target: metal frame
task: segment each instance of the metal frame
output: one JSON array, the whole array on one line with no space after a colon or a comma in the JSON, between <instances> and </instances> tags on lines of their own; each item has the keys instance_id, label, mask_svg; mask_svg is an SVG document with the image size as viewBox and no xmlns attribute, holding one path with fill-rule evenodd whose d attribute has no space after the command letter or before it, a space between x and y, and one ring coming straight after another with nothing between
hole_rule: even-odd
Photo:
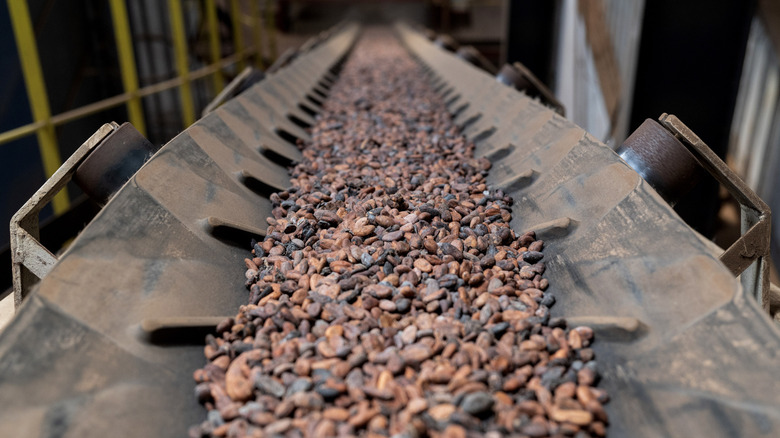
<instances>
[{"instance_id":1,"label":"metal frame","mask_svg":"<svg viewBox=\"0 0 780 438\"><path fill-rule=\"evenodd\" d=\"M750 293L765 310L770 311L769 266L771 227L771 211L767 204L733 171L691 130L675 116L663 113L658 121L682 142L706 170L737 200L741 208L741 237L720 255L720 259L735 275L740 277L744 290Z\"/></svg>"},{"instance_id":2,"label":"metal frame","mask_svg":"<svg viewBox=\"0 0 780 438\"><path fill-rule=\"evenodd\" d=\"M31 285L48 274L59 259L39 242L39 212L61 192L72 178L79 164L109 135L119 128L118 124L111 122L102 126L90 137L76 151L35 193L12 218L10 225L13 285L14 295L14 307L18 308Z\"/></svg>"}]
</instances>

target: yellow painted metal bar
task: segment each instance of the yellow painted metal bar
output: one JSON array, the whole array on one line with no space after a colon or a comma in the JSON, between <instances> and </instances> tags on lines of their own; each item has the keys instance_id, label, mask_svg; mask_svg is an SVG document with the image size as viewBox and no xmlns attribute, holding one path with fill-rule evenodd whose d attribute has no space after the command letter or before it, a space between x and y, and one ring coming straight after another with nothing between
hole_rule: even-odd
<instances>
[{"instance_id":1,"label":"yellow painted metal bar","mask_svg":"<svg viewBox=\"0 0 780 438\"><path fill-rule=\"evenodd\" d=\"M262 21L262 12L258 0L254 1L250 1L250 5L252 18L254 43L255 47L255 52L256 64L259 69L264 69L263 52Z\"/></svg>"},{"instance_id":2,"label":"yellow painted metal bar","mask_svg":"<svg viewBox=\"0 0 780 438\"><path fill-rule=\"evenodd\" d=\"M217 10L215 0L205 0L205 10L209 32L209 46L212 63L217 63L221 57L221 49L219 29L217 19ZM221 91L224 87L224 77L221 68L214 73L213 78L214 91L215 95Z\"/></svg>"},{"instance_id":3,"label":"yellow painted metal bar","mask_svg":"<svg viewBox=\"0 0 780 438\"><path fill-rule=\"evenodd\" d=\"M126 92L134 96L127 102L128 119L142 135L146 135L146 130L141 101L140 97L135 94L139 88L135 59L133 50L133 46L125 0L110 0L110 7L111 11L123 85Z\"/></svg>"},{"instance_id":4,"label":"yellow painted metal bar","mask_svg":"<svg viewBox=\"0 0 780 438\"><path fill-rule=\"evenodd\" d=\"M0 144L8 143L17 139L25 137L34 133L45 125L44 123L31 123L7 131L0 134Z\"/></svg>"},{"instance_id":5,"label":"yellow painted metal bar","mask_svg":"<svg viewBox=\"0 0 780 438\"><path fill-rule=\"evenodd\" d=\"M268 37L270 55L270 59L273 61L277 59L278 53L278 48L276 36L275 19L275 0L265 0L266 16L266 26Z\"/></svg>"},{"instance_id":6,"label":"yellow painted metal bar","mask_svg":"<svg viewBox=\"0 0 780 438\"><path fill-rule=\"evenodd\" d=\"M43 126L36 131L39 147L45 173L48 179L61 165L61 161L54 127L50 122L50 109L38 53L36 41L26 0L7 0L8 7L18 51L34 122L44 122ZM61 214L69 208L69 200L67 191L64 187L52 201L52 205L55 214Z\"/></svg>"},{"instance_id":7,"label":"yellow painted metal bar","mask_svg":"<svg viewBox=\"0 0 780 438\"><path fill-rule=\"evenodd\" d=\"M185 128L191 126L195 121L195 113L190 80L189 76L188 57L186 38L182 9L181 0L168 0L169 13L171 18L171 24L177 72L182 79L180 90L180 96L182 107L183 124Z\"/></svg>"},{"instance_id":8,"label":"yellow painted metal bar","mask_svg":"<svg viewBox=\"0 0 780 438\"><path fill-rule=\"evenodd\" d=\"M236 53L241 53L244 51L243 28L241 20L241 14L239 0L230 0L231 21L233 29L234 51ZM238 72L243 71L245 67L245 61L243 57L238 61Z\"/></svg>"},{"instance_id":9,"label":"yellow painted metal bar","mask_svg":"<svg viewBox=\"0 0 780 438\"><path fill-rule=\"evenodd\" d=\"M55 115L45 122L35 122L18 127L0 134L0 145L32 134L42 128L48 123L55 126L62 125L98 112L124 104L136 95L142 98L148 96L181 86L184 78L176 77L175 78L141 88L134 94L125 93L108 98ZM253 50L246 50L242 53L233 54L222 59L217 62L189 72L187 79L191 81L214 75L215 72L237 63L239 58L248 56Z\"/></svg>"}]
</instances>

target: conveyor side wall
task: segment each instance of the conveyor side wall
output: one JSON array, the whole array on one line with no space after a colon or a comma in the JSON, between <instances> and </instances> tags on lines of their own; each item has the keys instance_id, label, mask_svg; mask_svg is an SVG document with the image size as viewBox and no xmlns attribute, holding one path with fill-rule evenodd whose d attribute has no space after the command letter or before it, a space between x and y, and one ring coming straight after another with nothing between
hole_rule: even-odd
<instances>
[{"instance_id":1,"label":"conveyor side wall","mask_svg":"<svg viewBox=\"0 0 780 438\"><path fill-rule=\"evenodd\" d=\"M287 169L279 164L301 159L300 149L288 141L294 137L306 139L308 134L289 117L311 118L299 108L307 99L346 57L360 30L355 24L346 24L331 36L301 53L289 64L185 130L160 150L114 197L73 243L50 274L41 282L0 337L0 422L2 430L18 436L61 437L100 436L185 436L187 427L202 420L203 410L194 396L191 372L203 365L202 335L191 345L153 343L143 324L177 317L183 320L231 315L246 301L241 270L250 238L262 236L266 230L259 227L272 212L268 192L286 189L290 183Z\"/></svg>"},{"instance_id":2,"label":"conveyor side wall","mask_svg":"<svg viewBox=\"0 0 780 438\"><path fill-rule=\"evenodd\" d=\"M427 70L449 100L456 119L476 145L477 152L494 162L488 180L514 198L512 227L517 231L535 230L546 242L551 259L547 261L548 276L555 279L550 289L558 300L552 313L597 327L597 338L594 345L601 368L602 382L613 400L606 406L610 420L609 437L678 436L691 437L775 436L780 432L780 381L775 377L780 365L780 331L751 297L745 297L738 283L710 248L641 177L610 149L576 125L432 43L408 27L400 25L396 27L404 44Z\"/></svg>"}]
</instances>

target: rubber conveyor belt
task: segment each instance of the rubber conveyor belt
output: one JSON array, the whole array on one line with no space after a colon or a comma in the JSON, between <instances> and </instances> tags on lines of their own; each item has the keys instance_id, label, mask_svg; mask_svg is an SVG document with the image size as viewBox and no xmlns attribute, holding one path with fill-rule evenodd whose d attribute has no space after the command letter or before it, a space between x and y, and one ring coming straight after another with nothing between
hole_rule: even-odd
<instances>
[{"instance_id":1,"label":"rubber conveyor belt","mask_svg":"<svg viewBox=\"0 0 780 438\"><path fill-rule=\"evenodd\" d=\"M161 334L159 328L180 323L197 325L234 312L246 299L239 271L249 239L266 233L261 226L272 213L268 193L290 187L286 164L302 157L294 139L306 140L309 136L299 124L311 120L311 115L301 110L303 105L313 112L318 108L307 96L322 91L349 52L359 32L355 24L346 24L275 73L188 128L165 146L138 171L77 238L54 269L32 292L0 338L0 425L15 436L181 436L203 417L203 409L192 394L192 372L202 363L202 345L184 345Z\"/></svg>"},{"instance_id":2,"label":"rubber conveyor belt","mask_svg":"<svg viewBox=\"0 0 780 438\"><path fill-rule=\"evenodd\" d=\"M576 323L588 323L598 330L595 349L603 378L601 385L609 392L612 401L606 405L610 420L609 436L678 436L693 437L776 436L780 431L780 380L775 376L780 363L780 331L758 304L746 294L711 249L638 174L605 145L568 120L503 85L484 72L430 43L425 37L404 26L397 27L405 45L428 70L469 138L476 142L477 155L488 157L494 164L487 180L514 198L512 227L517 231L536 230L554 256L547 263L548 275L556 280L551 289L559 300L553 311Z\"/></svg>"},{"instance_id":3,"label":"rubber conveyor belt","mask_svg":"<svg viewBox=\"0 0 780 438\"><path fill-rule=\"evenodd\" d=\"M271 210L266 193L287 187L290 178L282 165L301 156L290 140L308 138L300 124L310 123L330 79L358 36L358 27L349 23L172 140L128 182L86 228L0 336L0 424L18 436L144 436L183 435L189 425L202 420L202 410L192 393L192 377L181 369L195 369L202 364L202 346L168 342L154 331L172 316L188 321L231 314L246 300L240 274L249 235L263 235L261 225ZM608 148L575 125L440 48L405 26L396 28L405 45L429 71L480 153L495 163L489 181L515 197L513 226L517 232L534 229L549 247L548 273L556 278L553 292L560 299L553 312L597 328L596 350L605 387L609 392L610 436L776 436L780 430L779 384L773 373L779 366L780 333L706 245L633 170Z\"/></svg>"}]
</instances>

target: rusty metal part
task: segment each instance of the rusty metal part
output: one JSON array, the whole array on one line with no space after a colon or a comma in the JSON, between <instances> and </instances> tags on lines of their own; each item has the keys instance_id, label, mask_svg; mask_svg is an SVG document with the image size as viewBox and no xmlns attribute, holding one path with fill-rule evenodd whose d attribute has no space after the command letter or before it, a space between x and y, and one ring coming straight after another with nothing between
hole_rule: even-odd
<instances>
[{"instance_id":1,"label":"rusty metal part","mask_svg":"<svg viewBox=\"0 0 780 438\"><path fill-rule=\"evenodd\" d=\"M132 124L125 122L101 141L83 161L78 165L72 180L93 200L100 205L106 204L112 195L137 172L150 157L159 149L139 133Z\"/></svg>"},{"instance_id":2,"label":"rusty metal part","mask_svg":"<svg viewBox=\"0 0 780 438\"><path fill-rule=\"evenodd\" d=\"M474 46L469 45L467 46L462 46L456 50L456 55L459 57L493 75L497 75L497 69L495 65L477 50Z\"/></svg>"},{"instance_id":3,"label":"rusty metal part","mask_svg":"<svg viewBox=\"0 0 780 438\"><path fill-rule=\"evenodd\" d=\"M694 156L687 149L672 133L654 120L646 119L623 143L615 152L643 177L670 205L674 206L680 198L692 189L700 179L702 175L702 170Z\"/></svg>"},{"instance_id":4,"label":"rusty metal part","mask_svg":"<svg viewBox=\"0 0 780 438\"><path fill-rule=\"evenodd\" d=\"M651 187L612 150L574 124L481 71L462 67L464 61L432 44L424 36L399 25L399 33L405 45L427 69L434 84L449 101L449 107L469 139L474 140L477 155L487 157L493 162L487 180L514 198L512 226L517 231L536 230L548 250L557 254L547 261L547 274L557 280L551 288L556 296L566 297L555 304L555 313L577 322L594 326L599 341L593 345L601 367L602 384L613 400L605 406L610 419L609 436L686 436L717 437L777 435L780 430L780 408L777 403L780 383L776 377L780 354L780 333L759 303L749 293L757 288L742 285L719 259L723 251L695 233ZM667 117L660 122L675 127L683 144L700 142L692 133ZM760 201L748 195L744 201L752 202L756 212L765 211ZM748 212L748 225L769 216ZM745 247L747 255L762 253L763 246ZM718 424L716 429L690 426Z\"/></svg>"},{"instance_id":5,"label":"rusty metal part","mask_svg":"<svg viewBox=\"0 0 780 438\"><path fill-rule=\"evenodd\" d=\"M14 308L18 309L34 283L43 278L52 270L58 258L39 242L39 213L53 198L73 177L78 167L98 146L101 142L119 129L119 125L112 122L101 127L75 151L52 176L17 212L12 218L10 225L12 264L12 271L14 298Z\"/></svg>"},{"instance_id":6,"label":"rusty metal part","mask_svg":"<svg viewBox=\"0 0 780 438\"><path fill-rule=\"evenodd\" d=\"M745 290L770 313L769 265L771 214L769 207L697 136L675 116L664 114L659 119L661 123L647 118L626 140L616 151L638 173L671 205L692 188L702 176L704 168L729 191L740 204L742 216L742 236L720 255L720 259L736 276L740 276Z\"/></svg>"},{"instance_id":7,"label":"rusty metal part","mask_svg":"<svg viewBox=\"0 0 780 438\"><path fill-rule=\"evenodd\" d=\"M443 34L439 34L434 41L434 43L436 46L448 51L453 52L457 50L459 46L456 40L449 35Z\"/></svg>"},{"instance_id":8,"label":"rusty metal part","mask_svg":"<svg viewBox=\"0 0 780 438\"><path fill-rule=\"evenodd\" d=\"M743 286L768 313L770 308L769 277L771 222L771 211L767 204L691 130L675 116L664 113L659 119L660 123L681 141L702 165L707 172L726 188L741 206L741 228L742 236L735 242L720 256L720 260L736 275L740 275Z\"/></svg>"},{"instance_id":9,"label":"rusty metal part","mask_svg":"<svg viewBox=\"0 0 780 438\"><path fill-rule=\"evenodd\" d=\"M565 116L565 108L561 102L560 103L550 89L543 84L532 72L519 62L511 64L504 64L496 75L496 80L503 84L524 92L532 97L538 98L545 104L562 116Z\"/></svg>"}]
</instances>

